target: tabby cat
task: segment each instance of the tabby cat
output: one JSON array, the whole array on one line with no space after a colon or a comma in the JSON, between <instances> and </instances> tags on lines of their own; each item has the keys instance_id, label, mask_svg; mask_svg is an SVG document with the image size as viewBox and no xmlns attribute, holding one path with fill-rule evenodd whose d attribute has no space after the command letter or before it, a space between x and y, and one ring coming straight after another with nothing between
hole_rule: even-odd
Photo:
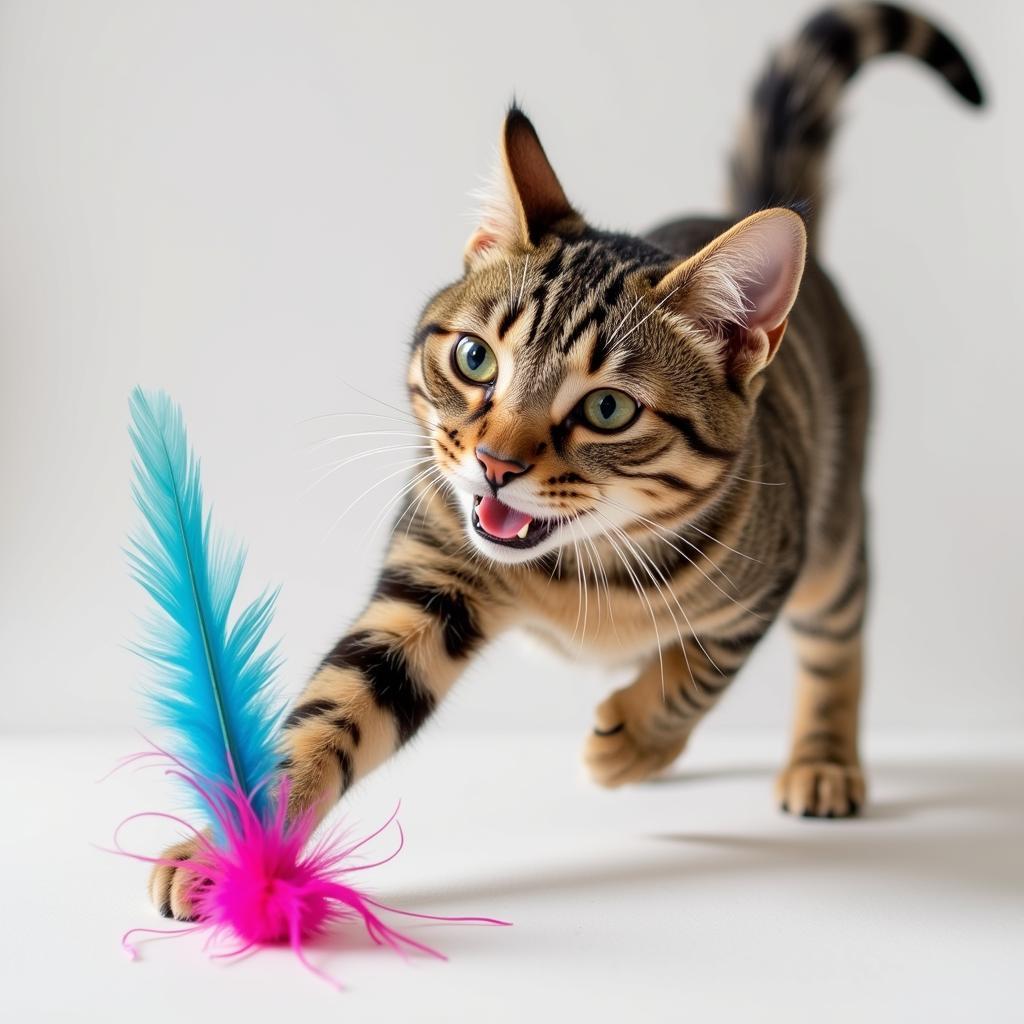
<instances>
[{"instance_id":1,"label":"tabby cat","mask_svg":"<svg viewBox=\"0 0 1024 1024\"><path fill-rule=\"evenodd\" d=\"M595 229L571 206L528 118L513 106L501 132L501 174L465 250L464 275L429 300L412 339L407 380L411 407L435 462L411 486L375 589L364 612L324 659L285 724L283 772L290 778L291 809L324 815L341 795L416 733L483 645L510 627L526 627L572 653L639 666L635 680L599 704L583 756L595 781L609 787L642 780L671 764L776 618L785 616L800 659L792 749L775 790L780 808L794 815L840 817L856 814L866 800L857 740L867 568L863 474L869 393L862 343L833 285L815 260L815 234L823 197L823 162L842 85L871 57L899 51L931 65L969 104L981 105L981 91L964 57L946 35L923 18L888 4L859 3L816 15L772 60L760 81L731 168L731 217L676 220L642 238ZM162 867L151 878L151 895L165 916L189 917L189 871ZM168 851L171 857L188 857L188 843Z\"/></svg>"}]
</instances>

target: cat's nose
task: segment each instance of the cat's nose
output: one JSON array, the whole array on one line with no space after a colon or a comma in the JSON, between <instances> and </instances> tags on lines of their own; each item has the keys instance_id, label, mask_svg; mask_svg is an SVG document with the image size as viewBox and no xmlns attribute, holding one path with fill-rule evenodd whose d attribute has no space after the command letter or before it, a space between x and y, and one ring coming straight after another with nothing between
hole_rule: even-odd
<instances>
[{"instance_id":1,"label":"cat's nose","mask_svg":"<svg viewBox=\"0 0 1024 1024\"><path fill-rule=\"evenodd\" d=\"M476 458L481 465L488 483L496 490L509 482L515 477L526 471L529 467L520 461L501 457L484 447L478 445L475 449Z\"/></svg>"}]
</instances>

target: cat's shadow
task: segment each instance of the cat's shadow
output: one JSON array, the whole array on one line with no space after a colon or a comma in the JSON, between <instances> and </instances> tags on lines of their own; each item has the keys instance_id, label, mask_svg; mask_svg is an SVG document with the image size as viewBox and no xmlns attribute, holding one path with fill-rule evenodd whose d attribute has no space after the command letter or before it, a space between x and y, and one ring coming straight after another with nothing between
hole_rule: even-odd
<instances>
[{"instance_id":1,"label":"cat's shadow","mask_svg":"<svg viewBox=\"0 0 1024 1024\"><path fill-rule=\"evenodd\" d=\"M862 818L842 820L785 819L786 832L775 825L746 835L688 831L647 834L652 855L594 863L592 857L577 865L523 864L522 870L497 879L456 882L430 891L411 890L389 893L389 901L412 910L477 901L499 902L549 893L587 898L606 892L611 885L619 888L698 884L708 876L731 876L753 885L770 882L774 875L847 871L854 875L883 875L974 897L1001 897L1024 888L1024 817L1021 812L1021 795L1024 790L1024 761L963 760L876 763L871 771L875 788L886 795L874 801ZM662 786L699 785L754 776L771 778L774 768L748 765L672 775L647 785ZM680 856L665 856L666 843L678 848Z\"/></svg>"}]
</instances>

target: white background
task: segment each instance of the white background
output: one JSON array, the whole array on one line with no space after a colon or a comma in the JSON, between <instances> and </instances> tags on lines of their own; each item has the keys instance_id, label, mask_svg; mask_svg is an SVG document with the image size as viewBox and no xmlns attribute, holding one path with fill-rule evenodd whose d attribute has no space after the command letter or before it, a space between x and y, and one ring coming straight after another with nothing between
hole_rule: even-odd
<instances>
[{"instance_id":1,"label":"white background","mask_svg":"<svg viewBox=\"0 0 1024 1024\"><path fill-rule=\"evenodd\" d=\"M119 547L134 518L128 495L127 394L134 383L165 387L184 405L220 521L250 544L249 586L284 583L276 629L288 658L285 681L293 691L361 605L381 556L383 530L367 541L368 527L398 479L382 485L332 530L348 500L396 466L403 452L355 463L307 493L320 465L386 437L309 450L314 440L351 429L402 429L384 419L303 420L332 412L390 412L342 383L399 403L407 336L426 294L458 274L472 190L488 167L505 106L514 92L532 116L569 194L598 224L640 230L675 212L719 212L733 130L769 43L788 37L809 7L804 2L619 4L89 3L53 1L0 5L0 588L1 730L123 731L137 722L137 665L123 649L141 602L127 578ZM876 582L871 620L868 719L870 730L997 730L1024 723L1019 647L1022 604L1020 404L1024 310L1019 240L1024 221L1020 4L930 2L975 60L994 103L979 116L922 67L894 59L874 65L850 87L831 166L833 187L821 253L869 338L879 386L871 478ZM597 672L501 650L475 665L428 736L459 728L583 730L607 682ZM789 704L790 654L775 635L706 728L782 728Z\"/></svg>"}]
</instances>

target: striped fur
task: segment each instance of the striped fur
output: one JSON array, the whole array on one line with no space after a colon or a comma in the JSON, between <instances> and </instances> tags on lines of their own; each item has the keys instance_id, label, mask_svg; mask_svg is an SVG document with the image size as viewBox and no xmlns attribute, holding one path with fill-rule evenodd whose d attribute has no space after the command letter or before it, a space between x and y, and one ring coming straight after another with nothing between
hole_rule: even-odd
<instances>
[{"instance_id":1,"label":"striped fur","mask_svg":"<svg viewBox=\"0 0 1024 1024\"><path fill-rule=\"evenodd\" d=\"M834 114L842 88L866 62L884 54L906 54L933 68L967 102L978 107L984 102L981 88L965 57L945 33L920 15L891 4L859 3L825 10L808 21L795 40L774 56L760 80L731 165L731 202L739 214L772 206L800 204L813 237L824 197L823 162L834 127Z\"/></svg>"},{"instance_id":2,"label":"striped fur","mask_svg":"<svg viewBox=\"0 0 1024 1024\"><path fill-rule=\"evenodd\" d=\"M775 619L787 619L799 657L797 712L790 761L778 779L778 803L794 814L843 817L865 802L856 740L868 564L862 480L869 399L868 373L859 335L812 251L805 261L804 228L795 213L762 208L781 201L801 206L812 229L821 198L821 165L840 86L871 56L904 51L934 66L968 101L980 102L980 91L964 59L945 36L918 16L886 5L862 4L821 13L768 66L733 166L735 213L747 219L692 219L670 223L643 238L595 230L572 209L527 118L514 108L505 123L499 182L467 247L465 274L429 300L411 342L408 381L411 406L435 463L408 491L377 585L361 616L325 657L286 722L283 770L290 778L294 811L314 807L323 815L347 789L415 735L480 648L511 626L528 629L574 657L638 665L637 679L600 704L583 754L595 780L609 786L641 779L671 763ZM498 548L474 529L473 495L490 494L481 451L519 469L503 478L500 500L548 525L534 548ZM620 433L598 433L581 418L581 397L602 386L626 391L640 411ZM455 369L454 348L465 334L484 340L497 359L497 378L474 385ZM161 872L153 878L153 898L166 912L187 916L182 873Z\"/></svg>"}]
</instances>

